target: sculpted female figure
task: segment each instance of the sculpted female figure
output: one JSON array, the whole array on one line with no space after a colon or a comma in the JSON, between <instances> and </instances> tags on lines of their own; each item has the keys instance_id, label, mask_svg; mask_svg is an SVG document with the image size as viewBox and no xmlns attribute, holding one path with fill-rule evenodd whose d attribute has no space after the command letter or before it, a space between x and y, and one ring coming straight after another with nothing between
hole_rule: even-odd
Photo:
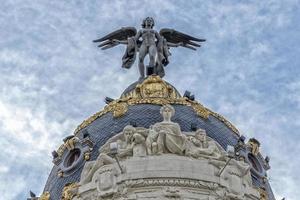
<instances>
[{"instance_id":1,"label":"sculpted female figure","mask_svg":"<svg viewBox=\"0 0 300 200\"><path fill-rule=\"evenodd\" d=\"M174 108L170 105L163 105L165 106L161 107L160 112L163 117L163 121L158 123L154 124L150 131L151 131L151 136L149 137L148 135L147 142L146 140L148 152L149 154L149 150L153 144L157 145L157 152L158 154L167 153L172 153L181 155L184 154L186 137L181 132L180 127L178 124L171 121L171 117L173 116L175 112Z\"/></svg>"},{"instance_id":2,"label":"sculpted female figure","mask_svg":"<svg viewBox=\"0 0 300 200\"><path fill-rule=\"evenodd\" d=\"M217 159L220 159L222 156L221 151L213 140L208 140L207 136L206 131L202 129L198 129L193 137L189 137L188 140L188 144L185 153L188 156L195 157L193 158L205 157Z\"/></svg>"}]
</instances>

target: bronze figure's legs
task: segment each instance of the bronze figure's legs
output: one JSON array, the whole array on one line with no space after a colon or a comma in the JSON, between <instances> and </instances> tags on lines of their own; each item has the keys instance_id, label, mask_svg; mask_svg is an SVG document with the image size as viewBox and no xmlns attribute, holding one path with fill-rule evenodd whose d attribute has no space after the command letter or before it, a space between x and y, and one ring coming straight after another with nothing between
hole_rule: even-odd
<instances>
[{"instance_id":1,"label":"bronze figure's legs","mask_svg":"<svg viewBox=\"0 0 300 200\"><path fill-rule=\"evenodd\" d=\"M145 76L145 72L144 59L147 54L149 54L149 58L150 62L149 63L149 67L152 67L154 70L155 73L155 60L157 52L157 50L156 45L151 45L150 47L144 46L146 45L141 45L140 49L139 50L139 65L138 63L140 73L140 77L143 78Z\"/></svg>"},{"instance_id":2,"label":"bronze figure's legs","mask_svg":"<svg viewBox=\"0 0 300 200\"><path fill-rule=\"evenodd\" d=\"M147 53L147 47L145 45L141 45L141 47L139 49L139 62L138 67L139 65L140 78L144 78L145 74L144 59Z\"/></svg>"},{"instance_id":3,"label":"bronze figure's legs","mask_svg":"<svg viewBox=\"0 0 300 200\"><path fill-rule=\"evenodd\" d=\"M154 69L155 65L155 59L157 52L157 50L156 45L151 45L149 48L149 58L150 60L149 67L153 67Z\"/></svg>"}]
</instances>

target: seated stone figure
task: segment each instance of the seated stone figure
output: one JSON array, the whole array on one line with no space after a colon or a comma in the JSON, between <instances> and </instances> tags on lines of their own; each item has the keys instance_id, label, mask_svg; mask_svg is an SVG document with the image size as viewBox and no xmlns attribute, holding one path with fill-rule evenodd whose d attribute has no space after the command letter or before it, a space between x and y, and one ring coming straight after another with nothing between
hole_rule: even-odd
<instances>
[{"instance_id":1,"label":"seated stone figure","mask_svg":"<svg viewBox=\"0 0 300 200\"><path fill-rule=\"evenodd\" d=\"M160 112L163 117L163 121L155 124L151 127L150 128L146 143L147 145L148 154L153 154L153 149L157 154L168 153L172 153L182 155L184 151L186 137L181 132L180 127L178 124L171 121L171 117L175 114L175 112L174 108L170 105L164 105L160 110Z\"/></svg>"},{"instance_id":2,"label":"seated stone figure","mask_svg":"<svg viewBox=\"0 0 300 200\"><path fill-rule=\"evenodd\" d=\"M223 194L224 200L234 200L245 199L244 195L247 191L248 188L252 187L252 183L250 171L250 166L246 163L242 161L238 161L234 159L231 159L227 166L225 168L225 161L215 160L210 160L209 163L213 165L219 169L217 173L223 180L227 181L228 185L228 187L226 187L226 192ZM222 170L223 170L222 174L220 174L221 169Z\"/></svg>"},{"instance_id":3,"label":"seated stone figure","mask_svg":"<svg viewBox=\"0 0 300 200\"><path fill-rule=\"evenodd\" d=\"M133 136L136 130L133 126L129 125L127 125L123 130L123 132L124 140L117 140L118 148L118 157L122 158L130 156L134 155L133 154Z\"/></svg>"},{"instance_id":4,"label":"seated stone figure","mask_svg":"<svg viewBox=\"0 0 300 200\"><path fill-rule=\"evenodd\" d=\"M195 135L188 138L187 142L186 147L185 155L190 156L196 158L203 157L207 157L211 158L220 159L222 156L221 152L217 145L215 141L211 140L212 141L207 140L207 138L206 131L202 129L198 129L195 133Z\"/></svg>"},{"instance_id":5,"label":"seated stone figure","mask_svg":"<svg viewBox=\"0 0 300 200\"><path fill-rule=\"evenodd\" d=\"M147 155L146 144L146 138L148 134L149 131L146 129L141 127L137 127L136 129L135 127L135 132L132 137L132 151L133 157L142 157Z\"/></svg>"},{"instance_id":6,"label":"seated stone figure","mask_svg":"<svg viewBox=\"0 0 300 200\"><path fill-rule=\"evenodd\" d=\"M99 168L105 165L112 164L116 161L113 158L106 154L102 153L101 152L95 161L93 161L87 162L85 165L81 175L80 185L85 184L91 181L94 174Z\"/></svg>"},{"instance_id":7,"label":"seated stone figure","mask_svg":"<svg viewBox=\"0 0 300 200\"><path fill-rule=\"evenodd\" d=\"M146 156L145 138L141 133L137 132L136 128L130 125L127 125L123 130L122 135L124 139L122 141L121 139L117 140L118 148L118 152L117 156L122 159L131 156ZM104 153L100 152L100 153L96 160L95 161L87 162L84 167L82 174L81 184L83 184L87 183L91 181L94 174L98 169L104 165L112 164L116 161L112 157L107 154L109 153Z\"/></svg>"},{"instance_id":8,"label":"seated stone figure","mask_svg":"<svg viewBox=\"0 0 300 200\"><path fill-rule=\"evenodd\" d=\"M146 141L147 153L149 155L157 154L158 152L158 147L157 143L158 133L156 130L154 130L153 126L150 126L147 137Z\"/></svg>"}]
</instances>

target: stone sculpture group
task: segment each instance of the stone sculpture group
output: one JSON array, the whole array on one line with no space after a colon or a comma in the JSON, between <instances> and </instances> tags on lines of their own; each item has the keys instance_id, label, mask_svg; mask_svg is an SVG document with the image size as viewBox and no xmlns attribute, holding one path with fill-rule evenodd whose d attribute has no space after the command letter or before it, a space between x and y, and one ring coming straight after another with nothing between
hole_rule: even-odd
<instances>
[{"instance_id":1,"label":"stone sculpture group","mask_svg":"<svg viewBox=\"0 0 300 200\"><path fill-rule=\"evenodd\" d=\"M199 129L193 132L182 132L179 125L171 120L175 112L174 108L170 105L165 105L159 110L164 120L154 124L148 128L127 125L122 132L109 139L99 150L99 157L94 161L90 161L86 163L82 172L78 190L81 197L75 197L78 199L91 199L95 198L104 199L128 199L137 194L129 190L137 190L140 198L135 197L132 199L143 199L150 195L149 192L154 197L166 199L178 196L182 193L186 196L190 196L191 199L205 196L199 194L194 197L190 195L194 195L182 189L187 184L193 188L210 190L209 199L254 199L258 199L256 190L252 189L251 177L249 172L250 166L244 162L233 159L225 166L229 158L221 146L216 142L207 136L205 130ZM167 191L160 191L152 192L153 186L170 186ZM111 154L110 149L111 145L118 147L116 155ZM152 190L145 191L138 188L152 188ZM120 160L119 168L117 164ZM222 169L223 173L219 174ZM161 172L164 176L163 180ZM87 194L86 198L82 198Z\"/></svg>"},{"instance_id":2,"label":"stone sculpture group","mask_svg":"<svg viewBox=\"0 0 300 200\"><path fill-rule=\"evenodd\" d=\"M135 127L128 125L124 128L122 134L117 136L123 136L116 141L118 148L118 158L123 159L130 157L142 157L148 155L159 155L167 153L189 156L195 158L200 158L205 157L213 159L221 159L223 149L206 136L206 131L202 129L198 129L194 134L187 135L182 133L180 127L177 123L171 121L171 117L174 115L175 111L173 107L169 105L166 105L161 108L160 112L164 120L153 125L148 129L140 127ZM89 163L93 166L85 166L90 169L87 174L83 174L81 183L86 183L91 180L92 177L96 170L102 166L108 164L112 164L116 162L109 154L108 149L109 145L104 145L104 148L100 148L100 153L95 163ZM106 143L110 145L110 142Z\"/></svg>"}]
</instances>

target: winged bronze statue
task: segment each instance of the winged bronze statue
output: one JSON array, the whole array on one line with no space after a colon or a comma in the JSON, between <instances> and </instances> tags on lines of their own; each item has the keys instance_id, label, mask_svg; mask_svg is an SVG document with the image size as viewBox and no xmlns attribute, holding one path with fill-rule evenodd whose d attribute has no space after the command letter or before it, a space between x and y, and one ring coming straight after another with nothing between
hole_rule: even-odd
<instances>
[{"instance_id":1,"label":"winged bronze statue","mask_svg":"<svg viewBox=\"0 0 300 200\"><path fill-rule=\"evenodd\" d=\"M140 78L144 78L145 72L144 60L147 55L149 55L149 64L147 67L153 69L153 73L158 75L161 77L165 76L164 68L169 62L168 58L171 54L169 50L172 47L179 47L179 46L195 50L202 45L198 44L207 40L203 39L199 39L173 29L163 28L158 32L153 29L154 25L154 20L152 17L148 17L143 20L142 24L142 28L138 31L133 27L124 27L109 34L99 39L92 41L101 43L97 46L103 50L111 48L121 44L127 45L125 53L122 59L122 68L130 69L136 59L137 53L139 62L138 65L140 74Z\"/></svg>"}]
</instances>

